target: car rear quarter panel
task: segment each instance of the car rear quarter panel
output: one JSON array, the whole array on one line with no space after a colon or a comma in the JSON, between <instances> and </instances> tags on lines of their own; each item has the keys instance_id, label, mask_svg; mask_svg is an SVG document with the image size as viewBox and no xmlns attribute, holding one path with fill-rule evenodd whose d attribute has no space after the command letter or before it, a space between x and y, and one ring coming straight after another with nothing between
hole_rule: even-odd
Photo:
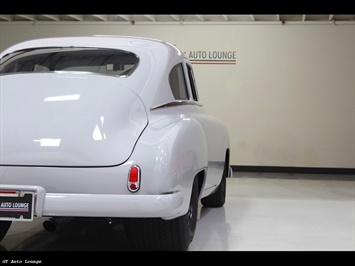
<instances>
[{"instance_id":1,"label":"car rear quarter panel","mask_svg":"<svg viewBox=\"0 0 355 266\"><path fill-rule=\"evenodd\" d=\"M206 141L207 151L208 160L206 181L205 182L201 197L205 197L212 193L218 186L220 182L223 175L224 165L225 167L226 152L229 148L229 135L227 130L223 124L219 120L213 116L209 115L205 113L200 113L195 116L196 120L198 120L202 125Z\"/></svg>"},{"instance_id":2,"label":"car rear quarter panel","mask_svg":"<svg viewBox=\"0 0 355 266\"><path fill-rule=\"evenodd\" d=\"M222 177L226 150L228 147L228 135L220 122L211 116L205 114L201 107L193 106L182 106L178 107L168 107L154 111L154 118L150 117L152 121L145 130L139 140L131 157L132 162L138 164L141 168L142 181L139 193L146 194L162 194L180 190L184 193L184 210L187 211L194 177L202 170L206 173L204 181L201 185L200 197L204 197L212 193L217 187Z\"/></svg>"},{"instance_id":3,"label":"car rear quarter panel","mask_svg":"<svg viewBox=\"0 0 355 266\"><path fill-rule=\"evenodd\" d=\"M172 191L190 189L192 185L192 180L196 172L207 166L208 156L207 158L206 141L203 129L200 123L193 118L183 114L167 116L162 115L154 122L149 124L140 138L130 159L141 166L142 174L142 186L141 193L167 193Z\"/></svg>"}]
</instances>

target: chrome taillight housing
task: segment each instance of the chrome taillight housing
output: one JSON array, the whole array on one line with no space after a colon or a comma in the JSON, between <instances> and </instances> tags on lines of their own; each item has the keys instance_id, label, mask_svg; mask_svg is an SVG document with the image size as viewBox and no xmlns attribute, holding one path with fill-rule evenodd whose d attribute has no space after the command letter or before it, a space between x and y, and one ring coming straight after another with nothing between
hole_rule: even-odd
<instances>
[{"instance_id":1,"label":"chrome taillight housing","mask_svg":"<svg viewBox=\"0 0 355 266\"><path fill-rule=\"evenodd\" d=\"M128 174L127 185L128 190L133 193L138 191L140 187L141 177L141 171L139 166L138 165L135 165L131 166Z\"/></svg>"}]
</instances>

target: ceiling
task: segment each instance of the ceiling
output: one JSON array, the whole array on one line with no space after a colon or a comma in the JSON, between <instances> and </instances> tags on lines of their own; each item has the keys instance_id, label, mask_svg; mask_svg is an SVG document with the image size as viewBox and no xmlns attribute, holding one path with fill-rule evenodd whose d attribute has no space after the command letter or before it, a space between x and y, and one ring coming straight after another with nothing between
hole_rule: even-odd
<instances>
[{"instance_id":1,"label":"ceiling","mask_svg":"<svg viewBox=\"0 0 355 266\"><path fill-rule=\"evenodd\" d=\"M222 14L205 15L191 14L163 14L155 15L149 14L145 15L141 14L60 14L0 14L0 22L18 22L41 23L53 22L58 23L78 22L97 23L103 22L106 23L128 23L133 24L160 23L187 24L192 23L207 24L211 23L250 24L257 23L266 24L296 24L300 23L305 24L321 24L325 23L334 24L355 23L355 14L293 14L289 15L285 14Z\"/></svg>"}]
</instances>

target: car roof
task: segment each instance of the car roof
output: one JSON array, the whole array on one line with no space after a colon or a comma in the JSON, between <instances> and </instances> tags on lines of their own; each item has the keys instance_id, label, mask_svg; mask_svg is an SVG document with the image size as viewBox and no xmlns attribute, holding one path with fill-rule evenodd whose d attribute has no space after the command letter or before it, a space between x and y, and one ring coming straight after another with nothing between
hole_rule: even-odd
<instances>
[{"instance_id":1,"label":"car roof","mask_svg":"<svg viewBox=\"0 0 355 266\"><path fill-rule=\"evenodd\" d=\"M131 89L140 96L148 108L154 106L168 102L173 101L174 99L171 91L167 89L169 87L168 80L160 78L163 76L167 77L173 66L183 61L187 62L189 61L185 54L174 45L170 43L161 40L149 38L132 36L100 35L95 35L91 36L54 37L47 38L35 39L22 42L9 47L0 54L0 58L15 51L34 48L55 47L90 47L114 49L119 49L135 53L140 59L139 66L132 75L132 78L120 79L121 84Z\"/></svg>"},{"instance_id":2,"label":"car roof","mask_svg":"<svg viewBox=\"0 0 355 266\"><path fill-rule=\"evenodd\" d=\"M69 47L72 46L93 47L121 49L131 50L137 48L143 48L152 52L154 46L154 50L168 48L172 53L176 53L180 55L185 56L176 46L172 44L162 40L144 37L132 36L108 35L94 35L92 36L82 36L60 37L54 37L34 39L21 42L13 45L1 52L0 57L18 50L33 48L44 47L51 47L55 46L58 47L65 46Z\"/></svg>"}]
</instances>

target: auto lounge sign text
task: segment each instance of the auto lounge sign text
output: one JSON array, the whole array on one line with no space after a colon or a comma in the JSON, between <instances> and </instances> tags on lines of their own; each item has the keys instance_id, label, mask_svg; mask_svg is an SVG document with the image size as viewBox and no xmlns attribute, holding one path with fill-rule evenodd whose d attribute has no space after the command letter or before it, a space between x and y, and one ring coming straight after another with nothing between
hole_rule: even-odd
<instances>
[{"instance_id":1,"label":"auto lounge sign text","mask_svg":"<svg viewBox=\"0 0 355 266\"><path fill-rule=\"evenodd\" d=\"M189 59L192 65L193 64L207 64L228 65L235 65L236 63L236 51L207 51L201 50L199 51L193 51L185 52L185 54Z\"/></svg>"}]
</instances>

